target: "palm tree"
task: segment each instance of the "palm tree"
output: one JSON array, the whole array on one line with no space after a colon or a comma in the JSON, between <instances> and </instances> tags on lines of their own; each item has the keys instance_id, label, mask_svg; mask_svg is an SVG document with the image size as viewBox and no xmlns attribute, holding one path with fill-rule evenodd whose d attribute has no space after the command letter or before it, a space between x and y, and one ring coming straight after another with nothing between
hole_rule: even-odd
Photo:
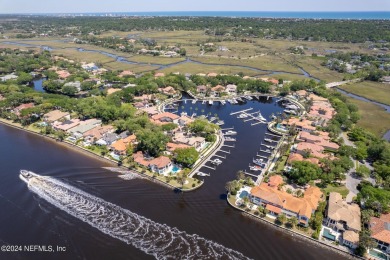
<instances>
[{"instance_id":1,"label":"palm tree","mask_svg":"<svg viewBox=\"0 0 390 260\"><path fill-rule=\"evenodd\" d=\"M229 181L231 182L227 182L225 185L225 190L226 188L227 192L231 194L234 190L235 192L236 187L236 183L233 181Z\"/></svg>"},{"instance_id":2,"label":"palm tree","mask_svg":"<svg viewBox=\"0 0 390 260\"><path fill-rule=\"evenodd\" d=\"M284 224L286 222L287 218L285 214L283 213L282 213L277 216L277 220L280 224Z\"/></svg>"},{"instance_id":3,"label":"palm tree","mask_svg":"<svg viewBox=\"0 0 390 260\"><path fill-rule=\"evenodd\" d=\"M291 226L292 227L296 227L298 223L298 219L294 216L290 218L289 217L288 222Z\"/></svg>"}]
</instances>

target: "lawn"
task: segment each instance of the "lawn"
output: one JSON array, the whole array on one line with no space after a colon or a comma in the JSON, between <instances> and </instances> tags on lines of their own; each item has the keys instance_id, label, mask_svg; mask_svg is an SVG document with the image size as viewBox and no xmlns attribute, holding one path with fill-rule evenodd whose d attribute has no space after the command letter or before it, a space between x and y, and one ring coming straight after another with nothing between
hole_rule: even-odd
<instances>
[{"instance_id":1,"label":"lawn","mask_svg":"<svg viewBox=\"0 0 390 260\"><path fill-rule=\"evenodd\" d=\"M158 56L140 55L136 55L129 58L128 59L128 60L136 62L144 63L159 64L165 64L163 65L170 64L179 62L185 60L185 58L177 57L164 57Z\"/></svg>"},{"instance_id":2,"label":"lawn","mask_svg":"<svg viewBox=\"0 0 390 260\"><path fill-rule=\"evenodd\" d=\"M362 127L377 135L378 137L382 137L390 128L390 113L386 112L383 108L377 105L371 103L358 100L351 98L347 98L351 103L356 104L359 108L359 112L362 118L358 121L357 125Z\"/></svg>"},{"instance_id":3,"label":"lawn","mask_svg":"<svg viewBox=\"0 0 390 260\"><path fill-rule=\"evenodd\" d=\"M278 161L276 171L278 173L282 173L286 164L288 157L287 155L283 155L285 156L281 156L283 157Z\"/></svg>"},{"instance_id":4,"label":"lawn","mask_svg":"<svg viewBox=\"0 0 390 260\"><path fill-rule=\"evenodd\" d=\"M263 56L245 59L230 58L224 57L191 57L191 59L205 63L218 64L224 65L223 64L243 66L247 66L263 70L282 71L296 73L301 73L298 68L290 64L284 59L278 56L272 55Z\"/></svg>"},{"instance_id":5,"label":"lawn","mask_svg":"<svg viewBox=\"0 0 390 260\"><path fill-rule=\"evenodd\" d=\"M389 105L390 105L390 85L377 82L363 81L365 82L362 82L350 84L340 86L340 88L346 91L366 98L372 100Z\"/></svg>"},{"instance_id":6,"label":"lawn","mask_svg":"<svg viewBox=\"0 0 390 260\"><path fill-rule=\"evenodd\" d=\"M184 74L185 73L197 74L198 73L204 73L206 74L212 72L223 74L237 74L240 72L244 73L244 75L253 76L258 75L259 73L255 71L248 69L237 67L226 66L220 65L206 65L191 63L182 63L184 64L180 64L173 66L169 68L162 69L161 72L168 73L179 72Z\"/></svg>"},{"instance_id":7,"label":"lawn","mask_svg":"<svg viewBox=\"0 0 390 260\"><path fill-rule=\"evenodd\" d=\"M325 188L321 190L326 194L332 192L336 192L341 194L344 199L347 195L348 195L349 191L344 185L338 186L338 184L330 184Z\"/></svg>"},{"instance_id":8,"label":"lawn","mask_svg":"<svg viewBox=\"0 0 390 260\"><path fill-rule=\"evenodd\" d=\"M315 77L325 81L328 82L332 82L341 81L343 78L343 74L331 70L321 65L322 61L321 59L314 58L310 57L298 56L293 56L295 57L290 57L292 58L291 62L300 66L301 67L310 74Z\"/></svg>"}]
</instances>

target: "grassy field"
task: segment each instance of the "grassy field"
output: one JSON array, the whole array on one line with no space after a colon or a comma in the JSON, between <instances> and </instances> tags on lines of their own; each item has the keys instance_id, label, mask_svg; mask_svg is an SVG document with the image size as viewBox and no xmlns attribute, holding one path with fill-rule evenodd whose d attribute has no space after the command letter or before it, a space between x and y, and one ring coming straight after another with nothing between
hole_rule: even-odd
<instances>
[{"instance_id":1,"label":"grassy field","mask_svg":"<svg viewBox=\"0 0 390 260\"><path fill-rule=\"evenodd\" d=\"M350 92L357 95L362 96L371 100L377 101L385 104L390 105L390 85L376 82L365 81L363 82L356 83L345 85L340 86L340 88L348 92Z\"/></svg>"},{"instance_id":2,"label":"grassy field","mask_svg":"<svg viewBox=\"0 0 390 260\"><path fill-rule=\"evenodd\" d=\"M184 63L168 68L167 68L160 70L161 72L168 73L178 72L183 73L192 73L190 74L204 73L206 74L211 72L223 74L237 74L240 72L244 73L244 75L253 76L258 75L259 73L255 71L249 69L233 67L220 65L206 65L191 63Z\"/></svg>"},{"instance_id":3,"label":"grassy field","mask_svg":"<svg viewBox=\"0 0 390 260\"><path fill-rule=\"evenodd\" d=\"M179 62L185 60L185 58L177 57L162 57L158 56L140 55L136 55L129 58L128 59L128 60L137 62L146 63L159 64L163 64L165 65Z\"/></svg>"},{"instance_id":4,"label":"grassy field","mask_svg":"<svg viewBox=\"0 0 390 260\"><path fill-rule=\"evenodd\" d=\"M359 108L359 112L362 118L358 121L357 125L362 127L377 135L378 137L382 137L390 128L390 113L386 112L383 108L377 105L370 103L350 98L348 98L351 103L356 104Z\"/></svg>"},{"instance_id":5,"label":"grassy field","mask_svg":"<svg viewBox=\"0 0 390 260\"><path fill-rule=\"evenodd\" d=\"M274 55L268 55L249 59L235 59L231 58L213 57L191 57L191 59L205 63L220 64L227 64L232 65L247 66L263 70L285 71L287 72L300 73L299 69L287 63L286 61L279 57Z\"/></svg>"},{"instance_id":6,"label":"grassy field","mask_svg":"<svg viewBox=\"0 0 390 260\"><path fill-rule=\"evenodd\" d=\"M341 194L343 198L344 198L348 195L349 191L344 185L339 186L336 184L330 184L324 189L321 190L325 193L336 192Z\"/></svg>"},{"instance_id":7,"label":"grassy field","mask_svg":"<svg viewBox=\"0 0 390 260\"><path fill-rule=\"evenodd\" d=\"M313 76L322 80L329 82L341 81L343 78L343 74L331 70L321 65L322 60L317 58L308 57L300 56L294 56L292 61L291 62L296 64L298 65Z\"/></svg>"}]
</instances>

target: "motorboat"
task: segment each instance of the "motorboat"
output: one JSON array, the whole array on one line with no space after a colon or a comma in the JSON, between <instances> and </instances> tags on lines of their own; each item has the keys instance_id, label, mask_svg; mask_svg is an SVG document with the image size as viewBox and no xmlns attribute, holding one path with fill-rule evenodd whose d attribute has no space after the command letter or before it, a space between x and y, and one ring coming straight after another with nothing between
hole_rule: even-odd
<instances>
[{"instance_id":1,"label":"motorboat","mask_svg":"<svg viewBox=\"0 0 390 260\"><path fill-rule=\"evenodd\" d=\"M197 175L200 176L210 176L210 174L202 173L203 172L198 172Z\"/></svg>"},{"instance_id":2,"label":"motorboat","mask_svg":"<svg viewBox=\"0 0 390 260\"><path fill-rule=\"evenodd\" d=\"M223 105L227 104L226 103L226 101L222 100L219 102Z\"/></svg>"},{"instance_id":3,"label":"motorboat","mask_svg":"<svg viewBox=\"0 0 390 260\"><path fill-rule=\"evenodd\" d=\"M243 113L241 114L236 118L238 118L243 119L248 117L248 114L244 113Z\"/></svg>"},{"instance_id":4,"label":"motorboat","mask_svg":"<svg viewBox=\"0 0 390 260\"><path fill-rule=\"evenodd\" d=\"M219 121L215 124L219 126L224 124L224 121L222 120Z\"/></svg>"},{"instance_id":5,"label":"motorboat","mask_svg":"<svg viewBox=\"0 0 390 260\"><path fill-rule=\"evenodd\" d=\"M236 141L236 139L231 137L225 137L225 141Z\"/></svg>"},{"instance_id":6,"label":"motorboat","mask_svg":"<svg viewBox=\"0 0 390 260\"><path fill-rule=\"evenodd\" d=\"M216 120L218 118L214 117L211 117L209 121L212 122Z\"/></svg>"},{"instance_id":7,"label":"motorboat","mask_svg":"<svg viewBox=\"0 0 390 260\"><path fill-rule=\"evenodd\" d=\"M211 100L209 100L208 103L209 105L213 105L213 101Z\"/></svg>"},{"instance_id":8,"label":"motorboat","mask_svg":"<svg viewBox=\"0 0 390 260\"><path fill-rule=\"evenodd\" d=\"M255 159L254 158L253 163L259 166L265 165L264 164L263 159Z\"/></svg>"},{"instance_id":9,"label":"motorboat","mask_svg":"<svg viewBox=\"0 0 390 260\"><path fill-rule=\"evenodd\" d=\"M226 132L225 131L224 135L235 135L238 133L235 131L230 130Z\"/></svg>"},{"instance_id":10,"label":"motorboat","mask_svg":"<svg viewBox=\"0 0 390 260\"><path fill-rule=\"evenodd\" d=\"M248 100L252 100L253 98L250 96L246 96L244 97Z\"/></svg>"},{"instance_id":11,"label":"motorboat","mask_svg":"<svg viewBox=\"0 0 390 260\"><path fill-rule=\"evenodd\" d=\"M192 104L194 104L198 101L195 99L193 101L192 99Z\"/></svg>"},{"instance_id":12,"label":"motorboat","mask_svg":"<svg viewBox=\"0 0 390 260\"><path fill-rule=\"evenodd\" d=\"M250 170L253 171L260 171L263 169L261 167L257 166L250 166Z\"/></svg>"},{"instance_id":13,"label":"motorboat","mask_svg":"<svg viewBox=\"0 0 390 260\"><path fill-rule=\"evenodd\" d=\"M39 177L41 176L33 172L25 170L20 170L20 176L19 174L20 179L27 183L28 183L30 179L35 177Z\"/></svg>"},{"instance_id":14,"label":"motorboat","mask_svg":"<svg viewBox=\"0 0 390 260\"><path fill-rule=\"evenodd\" d=\"M215 165L219 165L223 162L219 159L213 159L215 160L211 160L210 162Z\"/></svg>"}]
</instances>

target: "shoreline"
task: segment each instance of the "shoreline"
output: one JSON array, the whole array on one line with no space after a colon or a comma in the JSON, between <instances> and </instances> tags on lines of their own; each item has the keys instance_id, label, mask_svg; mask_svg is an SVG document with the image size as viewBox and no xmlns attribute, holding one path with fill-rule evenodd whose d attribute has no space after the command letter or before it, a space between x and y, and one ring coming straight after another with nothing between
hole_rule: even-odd
<instances>
[{"instance_id":1,"label":"shoreline","mask_svg":"<svg viewBox=\"0 0 390 260\"><path fill-rule=\"evenodd\" d=\"M287 234L294 236L298 236L302 239L327 249L332 250L342 255L350 257L352 259L366 259L364 258L356 255L349 252L344 251L338 248L331 245L312 238L303 234L299 233L287 228L280 225L275 224L264 218L262 218L244 210L239 208L231 203L228 196L226 200L228 204L229 205L236 210L241 211L245 217L246 216L247 216L255 220L260 221L281 231Z\"/></svg>"},{"instance_id":2,"label":"shoreline","mask_svg":"<svg viewBox=\"0 0 390 260\"><path fill-rule=\"evenodd\" d=\"M1 118L0 119L0 123L8 127L29 133L45 139L63 147L69 148L76 152L108 164L108 165L102 167L114 166L121 169L130 170L126 167L117 165L119 164L115 161L97 154L96 154L89 150L68 142L64 141L60 141L52 137L44 135L22 127L10 123ZM198 186L188 189L182 189L174 186L168 183L162 181L156 178L153 178L145 174L132 170L139 175L140 179L146 179L152 182L168 188L172 190L179 190L183 192L188 192L193 191L201 187L205 183L202 181Z\"/></svg>"}]
</instances>

